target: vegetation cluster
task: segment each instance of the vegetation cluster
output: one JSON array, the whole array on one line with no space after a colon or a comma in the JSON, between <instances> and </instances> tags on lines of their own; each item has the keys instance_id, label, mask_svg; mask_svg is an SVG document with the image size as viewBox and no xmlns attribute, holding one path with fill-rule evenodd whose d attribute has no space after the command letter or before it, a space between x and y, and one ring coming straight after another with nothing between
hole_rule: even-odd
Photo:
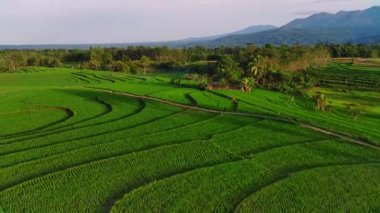
<instances>
[{"instance_id":1,"label":"vegetation cluster","mask_svg":"<svg viewBox=\"0 0 380 213\"><path fill-rule=\"evenodd\" d=\"M200 47L177 49L172 49L165 47L139 47L117 48L91 48L87 50L15 50L0 51L0 71L9 72L28 66L61 67L78 68L90 70L107 70L115 72L134 73L144 73L157 70L174 71L181 71L189 73L188 77L198 82L198 87L205 89L221 88L232 89L239 89L245 91L251 91L253 87L258 87L270 89L296 94L302 94L302 91L315 83L313 77L306 71L313 67L323 65L329 62L331 58L358 58L379 58L380 46L357 45L349 44L342 45L290 46L277 46L267 45L259 47L249 44L245 47L222 47L211 49ZM179 79L173 79L173 82L180 83Z\"/></svg>"}]
</instances>

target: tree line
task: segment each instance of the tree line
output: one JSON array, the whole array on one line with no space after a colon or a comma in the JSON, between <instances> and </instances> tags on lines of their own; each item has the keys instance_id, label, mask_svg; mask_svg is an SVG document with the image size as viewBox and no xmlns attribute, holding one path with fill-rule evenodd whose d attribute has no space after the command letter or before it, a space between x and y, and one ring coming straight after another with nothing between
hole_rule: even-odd
<instances>
[{"instance_id":1,"label":"tree line","mask_svg":"<svg viewBox=\"0 0 380 213\"><path fill-rule=\"evenodd\" d=\"M165 69L177 69L190 63L205 61L213 61L218 60L220 56L227 55L233 59L241 68L245 68L254 59L259 55L265 60L278 69L289 71L303 69L308 65L310 60L323 57L326 55L335 58L360 57L365 58L378 58L380 54L380 45L329 44L331 45L302 46L298 45L290 46L277 46L267 45L258 47L253 44L249 44L245 47L222 47L211 49L198 46L189 48L177 49L173 49L166 47L149 47L139 46L124 48L91 48L88 50L75 49L71 50L4 50L0 51L0 71L12 71L27 66L35 66L58 67L62 66L98 70L109 70L123 72L136 72L139 70L147 70L147 64L151 64L153 67Z\"/></svg>"},{"instance_id":2,"label":"tree line","mask_svg":"<svg viewBox=\"0 0 380 213\"><path fill-rule=\"evenodd\" d=\"M305 72L301 72L311 67L326 64L330 58L353 58L357 57L368 58L378 58L380 54L380 45L331 44L325 44L310 46L292 45L275 46L271 45L257 46L253 44L248 44L244 47L220 47L212 49L199 46L190 48L174 49L166 47L155 47L133 46L126 48L91 48L87 50L76 49L68 50L6 50L0 51L0 72L10 72L28 66L63 67L77 68L91 70L107 70L116 72L135 73L144 73L154 70L165 70L186 71L191 74L187 76L194 80L200 88L206 89L217 88L238 88L247 92L254 86L286 91L303 88L312 84L312 77Z\"/></svg>"}]
</instances>

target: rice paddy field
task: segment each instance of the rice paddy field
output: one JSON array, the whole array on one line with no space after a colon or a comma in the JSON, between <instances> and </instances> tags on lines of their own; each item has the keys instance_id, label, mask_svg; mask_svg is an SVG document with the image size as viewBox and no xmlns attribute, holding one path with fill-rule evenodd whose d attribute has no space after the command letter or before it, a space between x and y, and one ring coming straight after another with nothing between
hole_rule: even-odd
<instances>
[{"instance_id":1,"label":"rice paddy field","mask_svg":"<svg viewBox=\"0 0 380 213\"><path fill-rule=\"evenodd\" d=\"M281 93L259 89L247 93L230 90L201 91L192 86L191 82L184 79L182 85L170 84L171 78L168 74L130 75L117 73L68 69L53 69L34 67L0 75L0 212L285 212L380 212L380 92L375 89L358 88L350 89L328 86L311 89L306 97L293 97ZM379 81L378 72L375 68L357 68L334 64L317 71L323 76L331 76L335 69L341 74L345 69L363 70L362 78ZM332 112L321 112L316 109L312 95L318 92L325 94L332 108Z\"/></svg>"}]
</instances>

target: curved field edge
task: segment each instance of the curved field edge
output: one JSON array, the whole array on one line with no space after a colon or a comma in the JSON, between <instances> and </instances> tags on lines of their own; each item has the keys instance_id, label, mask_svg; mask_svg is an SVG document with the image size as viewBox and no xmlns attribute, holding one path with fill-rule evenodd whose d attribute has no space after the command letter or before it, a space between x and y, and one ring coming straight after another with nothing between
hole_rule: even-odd
<instances>
[{"instance_id":1,"label":"curved field edge","mask_svg":"<svg viewBox=\"0 0 380 213\"><path fill-rule=\"evenodd\" d=\"M218 172L215 168L223 168L223 164L207 168L202 168L193 171L182 173L159 180L138 188L124 195L116 204L114 208L115 212L130 212L151 211L154 209L159 212L174 211L189 212L200 211L210 211L228 212L234 209L234 203L238 203L242 196L247 195L251 189L268 184L291 171L303 170L315 167L329 166L339 164L353 164L366 162L371 163L370 158L361 160L353 155L356 149L364 151L365 149L350 145L345 145L337 143L334 145L329 142L319 142L308 145L296 145L279 147L255 154L251 160L243 157L238 162L228 163L233 165ZM347 150L347 156L345 157L333 152L334 148L337 151L343 148ZM326 148L331 147L332 153L327 155L322 150L316 151L322 147ZM304 153L292 157L295 159L289 160L290 153ZM271 166L280 163L280 166ZM244 167L240 167L239 164L244 164ZM230 191L227 189L233 189L236 191ZM378 159L379 155L374 159ZM219 178L218 182L215 178Z\"/></svg>"},{"instance_id":2,"label":"curved field edge","mask_svg":"<svg viewBox=\"0 0 380 213\"><path fill-rule=\"evenodd\" d=\"M68 108L51 106L38 106L21 111L1 113L1 117L13 115L13 120L15 114L20 115L24 115L23 121L27 121L33 125L29 127L25 125L21 125L23 122L16 123L4 120L4 118L0 120L2 123L7 125L2 128L3 133L8 129L17 127L18 129L22 128L24 130L16 130L12 133L8 133L0 135L0 139L2 140L5 138L13 137L30 133L43 130L60 124L66 122L74 117L75 112ZM45 121L44 117L49 117L49 119ZM37 119L36 116L39 116L40 119Z\"/></svg>"},{"instance_id":3,"label":"curved field edge","mask_svg":"<svg viewBox=\"0 0 380 213\"><path fill-rule=\"evenodd\" d=\"M52 136L56 137L65 133L70 133L72 134L76 132L83 131L90 128L95 128L99 126L104 125L118 121L139 114L145 107L145 103L141 101L137 102L136 106L133 106L133 101L129 100L125 100L128 105L132 105L132 107L123 107L122 113L118 112L117 113L113 111L99 116L95 118L86 119L86 121L79 121L74 124L82 124L79 126L76 125L68 126L68 128L63 127L61 128L34 133L25 137L21 139L17 137L17 140L12 140L12 143L26 141L41 140L45 140ZM113 112L117 115L112 116L108 114ZM91 121L92 122L87 124L87 121Z\"/></svg>"},{"instance_id":4,"label":"curved field edge","mask_svg":"<svg viewBox=\"0 0 380 213\"><path fill-rule=\"evenodd\" d=\"M88 102L96 104L102 108L102 111L94 115L93 114L86 118L75 121L69 122L63 125L57 126L58 127L53 126L43 131L37 131L22 135L16 135L12 137L8 137L6 141L13 142L25 140L39 137L50 134L53 134L67 130L71 130L78 127L87 127L92 126L98 121L101 125L101 120L107 120L107 116L108 118L111 113L116 114L120 113L114 111L120 111L120 108L112 109L116 107L108 101L114 97L109 95L105 96L106 95L100 93L96 94L97 93L91 94L87 97L87 101L82 103L81 110L83 110L82 108L87 106ZM93 92L88 90L65 90L64 93L73 93L73 94L81 92ZM79 116L83 117L82 113L71 110L75 114L79 114ZM124 100L127 104L131 104L130 100ZM67 99L72 96L66 96Z\"/></svg>"},{"instance_id":5,"label":"curved field edge","mask_svg":"<svg viewBox=\"0 0 380 213\"><path fill-rule=\"evenodd\" d=\"M83 130L78 131L80 135L77 137L76 135L72 135L70 131L62 133L67 137L58 137L58 134L50 135L46 138L34 138L28 141L20 141L15 143L3 145L3 148L0 153L4 154L11 154L24 151L33 150L40 149L38 148L48 147L52 145L65 144L82 140L87 140L90 138L98 140L105 139L100 137L100 136L104 137L108 135L113 135L110 133L116 133L125 134L128 132L122 133L126 130L136 128L141 125L147 125L156 121L163 120L165 117L174 116L184 111L172 108L174 109L169 109L161 111L159 110L160 113L155 113L157 108L163 109L163 106L155 105L155 108L149 108L145 107L143 113L145 114L140 113L133 115L135 117L129 117L129 118L124 125L115 125L112 123L106 125L113 127L109 129L101 125L97 127L95 133L93 128L89 128L87 132Z\"/></svg>"},{"instance_id":6,"label":"curved field edge","mask_svg":"<svg viewBox=\"0 0 380 213\"><path fill-rule=\"evenodd\" d=\"M365 212L377 212L380 208L380 185L378 179L380 175L380 164L370 164L350 165L316 168L309 170L293 173L288 176L262 188L243 200L237 207L235 212L262 212L268 209L275 211L311 212L316 210L328 212L334 209L334 211Z\"/></svg>"},{"instance_id":7,"label":"curved field edge","mask_svg":"<svg viewBox=\"0 0 380 213\"><path fill-rule=\"evenodd\" d=\"M202 123L209 119L204 120L183 126L177 127L174 129L162 132L154 133L150 135L140 136L142 140L139 146L131 144L133 137L129 142L126 140L120 140L104 144L98 144L82 148L67 152L63 152L49 157L25 162L6 168L2 168L2 173L3 171L5 180L0 188L9 187L9 181L6 181L8 176L22 169L26 171L24 174L12 179L12 183L16 183L22 181L26 181L25 176L30 178L66 169L72 166L77 166L96 161L104 160L113 157L132 153L136 153L165 146L180 144L190 143L197 140L208 139L203 136L199 136L199 138L188 138L191 140L183 139L177 141L171 140L156 140L155 136L166 134L166 132L174 131ZM148 142L142 142L145 136L149 138ZM30 176L30 172L35 175ZM231 129L233 132L235 129ZM213 138L216 135L212 135ZM22 177L25 179L20 179Z\"/></svg>"},{"instance_id":8,"label":"curved field edge","mask_svg":"<svg viewBox=\"0 0 380 213\"><path fill-rule=\"evenodd\" d=\"M81 97L73 96L62 96L62 93L57 93L51 90L45 90L45 92L38 91L35 95L39 95L42 97L35 98L27 105L34 105L38 102L38 105L60 105L59 108L69 108L74 115L72 118L63 123L60 123L60 125L52 126L40 131L36 131L25 134L16 135L2 139L2 144L10 143L18 141L22 141L23 139L32 137L36 135L51 131L55 129L59 130L61 128L66 127L70 128L70 125L73 124L82 122L86 120L90 120L95 118L110 113L110 108L102 103L100 100L95 97L94 98L88 97L85 99ZM93 108L93 112L88 113L84 114L83 106L85 102L85 106ZM64 104L58 102L60 102L59 98L49 98L49 96L58 97L65 97L65 101L70 103ZM82 104L82 106L78 105ZM75 97L75 99L72 98Z\"/></svg>"},{"instance_id":9,"label":"curved field edge","mask_svg":"<svg viewBox=\"0 0 380 213\"><path fill-rule=\"evenodd\" d=\"M158 102L185 109L194 110L212 113L219 113L231 115L236 115L253 117L257 118L266 119L285 122L290 123L296 123L306 128L311 129L320 133L329 135L355 143L375 149L380 150L380 146L376 143L372 143L361 139L360 137L354 136L345 132L334 131L330 129L328 129L308 123L305 123L299 120L295 120L294 118L284 117L277 115L268 115L258 114L247 112L235 112L223 111L195 106L191 106L177 102L172 102L174 101L158 98L153 96L139 95L131 93L105 89L93 88L94 89L114 94L118 94L123 95L128 97L139 98L146 100L149 100Z\"/></svg>"},{"instance_id":10,"label":"curved field edge","mask_svg":"<svg viewBox=\"0 0 380 213\"><path fill-rule=\"evenodd\" d=\"M275 116L285 118L311 124L354 137L360 140L364 140L372 143L377 146L380 142L380 132L376 130L375 125L365 119L366 115L360 116L364 119L358 118L353 124L353 119L348 115L344 115L338 112L331 113L321 112L315 109L312 98L296 98L294 100L289 96L271 91L259 90L255 90L251 93L243 93L239 91L226 91L220 90L203 92L192 88L180 87L171 89L176 91L175 95L169 96L154 92L140 90L140 86L124 88L115 83L116 86L112 85L96 85L96 88L106 89L115 91L131 93L136 95L153 97L191 106L195 103L199 106L205 108L227 111L234 111L231 107L234 104L232 100L236 99L238 106L237 111ZM210 104L214 99L220 100L214 104ZM206 99L201 96L208 96ZM196 94L198 98L194 98ZM193 97L189 100L189 96Z\"/></svg>"},{"instance_id":11,"label":"curved field edge","mask_svg":"<svg viewBox=\"0 0 380 213\"><path fill-rule=\"evenodd\" d=\"M50 137L41 133L57 134L61 130L68 130L66 135L73 134L73 139L79 139L75 136L87 128L90 137L64 143L65 134L60 135L61 139L55 138L44 146L13 153L2 157L9 165L0 169L0 173L4 174L6 181L1 181L0 204L9 211L35 210L40 212L57 210L80 211L100 211L109 210L114 202L136 192L146 192L150 186L164 181L168 187L156 191L162 193L150 201L145 202L148 206L155 201L169 196L173 187L180 186L183 180L176 180L177 176L189 182L202 183L194 186L194 190L182 193L177 193L176 202L172 209L178 211L180 206L209 205L204 209L224 210L233 208L240 198L248 196L264 179L260 175L255 183L247 182L237 190L234 187L240 178L251 177L248 169L228 168L219 173L209 172L209 167L213 172L216 167L243 162L247 168L252 168L265 174L276 174L272 177L286 177L289 172L305 169L315 166L331 166L335 164L377 163L379 158L376 150L356 138L329 134L322 136L316 132L312 135L296 133L309 130L288 121L282 123L293 127L285 128L274 125L263 116L258 119L252 119L252 113L248 113L251 120L247 122L238 121L241 115L224 113L223 108L231 103L228 97L204 96L203 92L182 88L177 92L173 91L173 86L162 86L166 79L159 79L146 76L139 78L125 77L121 75L115 78L100 72L91 72L80 76L88 81L88 86L95 87L102 85L119 90L119 86L128 85L130 81L142 83L140 88L155 85L150 88L144 88L141 92L164 99L189 105L221 109L205 112L211 117L236 117L235 121L230 120L220 121L234 124L233 134L219 135L217 131L203 132L198 135L188 135L187 133L203 129L193 129L192 122L177 120L173 126L173 116L163 117L162 122L155 122L142 126L136 123L136 129L118 129L121 131L111 131L96 141L98 130L95 126L119 128L125 126L124 122L117 123L117 119L124 120L118 112L124 112L122 103L118 109L114 102L99 98L111 106L113 112L88 121L48 132L44 130L35 133L36 138L28 142L44 145L40 141ZM121 94L112 94L93 90L92 101L101 96L119 97L120 103L131 99L140 103L151 102L140 97L126 98ZM181 108L177 110L180 117L185 110L190 114L200 113L198 109ZM331 136L354 142L362 147L339 141L327 141ZM83 99L82 106L77 106L77 110L86 109L88 99ZM91 114L83 110L76 115L90 118ZM297 138L292 139L279 132L287 132ZM207 101L213 102L206 107L197 103ZM222 181L218 182L211 178L215 173ZM190 175L204 170L208 171L199 176ZM214 126L222 132L227 129ZM70 82L65 83L80 84L80 81ZM80 88L75 86L64 90ZM260 113L264 114L265 109L261 108ZM161 104L165 108L171 104ZM155 103L147 107L154 108ZM191 99L183 94L190 94ZM198 200L190 199L197 196ZM166 205L165 201L158 204ZM281 117L279 114L271 117ZM194 211L198 208L188 208ZM210 129L205 125L204 130ZM138 130L146 127L145 131ZM203 203L206 199L210 203ZM209 193L217 195L212 197ZM325 133L337 133L329 131Z\"/></svg>"},{"instance_id":12,"label":"curved field edge","mask_svg":"<svg viewBox=\"0 0 380 213\"><path fill-rule=\"evenodd\" d=\"M53 180L50 175L46 177L46 178L50 176L48 179L49 180L55 181L57 177L59 179L66 177L64 176L61 177L61 175L55 174ZM77 175L84 175L83 172L86 172L87 175L87 170L80 169L81 173L75 172L72 170L71 170L73 172L72 174L76 176ZM110 178L114 177L114 175L111 177L108 176L112 174L111 173L104 172L106 173L98 173L100 174L104 174L106 178ZM33 186L35 182L35 181L30 182L28 181L29 182L26 186ZM107 162L107 167L106 167L103 169L107 168L112 169L109 167L113 167L112 164L108 164ZM202 151L203 149L201 146L197 145L193 148L200 148ZM88 171L89 172L94 172L93 170L97 167L91 166L92 170ZM125 163L126 162L122 161L124 166L126 166L129 168L134 168L127 165L124 165ZM186 154L186 155L192 158L196 156L189 155L187 154L192 154L190 153ZM207 157L208 160L203 163L205 163L209 161L211 156L211 155ZM39 191L38 189L37 191L31 189L33 193ZM163 149L158 149L166 152L168 151L164 149ZM184 166L187 165L186 167L191 166L186 164L182 165ZM21 187L26 190L30 187L25 188L25 187ZM77 180L73 177L69 179ZM111 187L112 186L107 184L107 187ZM135 155L130 155L128 156L132 157ZM99 176L95 178L100 178L102 176ZM70 171L68 169L65 173ZM187 150L186 152L182 154L184 154L188 152ZM8 190L7 190L3 192L5 193L6 191L10 191ZM186 145L185 147L190 147ZM229 153L225 153L228 155L229 155ZM20 185L20 186L24 185L25 186L25 184ZM180 147L178 146L173 146L176 147ZM86 207L86 205L82 206L85 207ZM172 153L176 155L178 154ZM100 183L103 182L102 180ZM215 151L216 150L212 151L215 152ZM117 160L114 158L113 158L113 159ZM144 165L144 163L141 164ZM125 171L128 172L128 171L129 170ZM91 195L94 196L94 194ZM103 196L105 195L103 194L102 194ZM110 160L112 160L111 158ZM118 171L117 169L116 171ZM169 170L168 172L170 172ZM64 180L63 178L62 180ZM97 180L99 179L95 179ZM109 179L111 180L113 179ZM17 188L19 188L18 186ZM48 189L47 187L46 189ZM60 191L59 193L61 193ZM2 192L1 194L3 194ZM114 171L115 173L115 170ZM33 185L30 185L31 184Z\"/></svg>"}]
</instances>

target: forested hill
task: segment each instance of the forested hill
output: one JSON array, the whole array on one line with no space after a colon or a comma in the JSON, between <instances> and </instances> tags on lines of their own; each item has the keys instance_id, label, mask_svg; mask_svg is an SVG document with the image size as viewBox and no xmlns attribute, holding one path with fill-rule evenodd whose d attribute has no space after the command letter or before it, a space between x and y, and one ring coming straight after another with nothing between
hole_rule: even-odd
<instances>
[{"instance_id":1,"label":"forested hill","mask_svg":"<svg viewBox=\"0 0 380 213\"><path fill-rule=\"evenodd\" d=\"M244 45L248 43L263 44L273 44L277 45L288 44L305 44L328 43L345 43L349 42L356 43L375 43L379 42L380 32L380 7L376 6L362 11L342 11L335 14L321 13L302 19L296 19L286 25L276 29L257 33L241 35L233 35L225 37L209 42L209 46L222 46L220 45L237 46Z\"/></svg>"}]
</instances>

